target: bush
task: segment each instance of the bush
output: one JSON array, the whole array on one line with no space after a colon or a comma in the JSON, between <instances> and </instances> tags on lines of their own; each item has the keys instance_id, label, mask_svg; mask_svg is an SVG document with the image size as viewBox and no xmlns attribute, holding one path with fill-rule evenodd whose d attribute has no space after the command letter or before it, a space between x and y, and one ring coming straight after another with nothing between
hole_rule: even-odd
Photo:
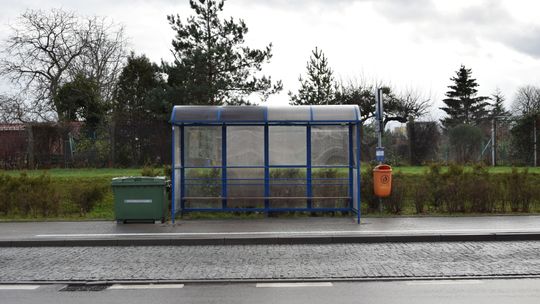
<instances>
[{"instance_id":1,"label":"bush","mask_svg":"<svg viewBox=\"0 0 540 304\"><path fill-rule=\"evenodd\" d=\"M141 175L144 176L154 177L159 175L159 171L153 167L149 166L144 166L141 171Z\"/></svg>"},{"instance_id":2,"label":"bush","mask_svg":"<svg viewBox=\"0 0 540 304\"><path fill-rule=\"evenodd\" d=\"M80 183L78 184L74 184L70 190L70 198L71 202L77 206L81 216L82 216L91 211L97 203L104 199L107 189L107 188L101 185L89 183Z\"/></svg>"},{"instance_id":3,"label":"bush","mask_svg":"<svg viewBox=\"0 0 540 304\"><path fill-rule=\"evenodd\" d=\"M405 204L404 199L405 201L405 185L402 179L401 174L398 173L393 175L392 182L392 188L391 195L385 199L386 204L390 213L396 214L400 214L403 210Z\"/></svg>"},{"instance_id":4,"label":"bush","mask_svg":"<svg viewBox=\"0 0 540 304\"><path fill-rule=\"evenodd\" d=\"M422 175L417 182L412 185L410 193L411 193L413 203L417 214L421 214L425 212L425 208L426 204L432 199L432 193L430 190L429 192L430 186L426 178Z\"/></svg>"},{"instance_id":5,"label":"bush","mask_svg":"<svg viewBox=\"0 0 540 304\"><path fill-rule=\"evenodd\" d=\"M16 215L31 216L35 217L39 215L44 216L58 215L60 204L60 196L57 188L52 182L50 177L45 174L35 177L30 177L23 173L18 177L13 177L6 175L0 175L0 211L5 215Z\"/></svg>"}]
</instances>

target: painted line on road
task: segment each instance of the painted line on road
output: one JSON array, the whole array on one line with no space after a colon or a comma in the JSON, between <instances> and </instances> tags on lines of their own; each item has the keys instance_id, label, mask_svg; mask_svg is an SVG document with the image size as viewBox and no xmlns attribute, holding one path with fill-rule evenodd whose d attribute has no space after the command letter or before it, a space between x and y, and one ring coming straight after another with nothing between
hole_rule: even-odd
<instances>
[{"instance_id":1,"label":"painted line on road","mask_svg":"<svg viewBox=\"0 0 540 304\"><path fill-rule=\"evenodd\" d=\"M147 289L179 289L184 287L184 284L115 284L111 286L107 289L114 290L128 290Z\"/></svg>"},{"instance_id":2,"label":"painted line on road","mask_svg":"<svg viewBox=\"0 0 540 304\"><path fill-rule=\"evenodd\" d=\"M477 280L434 280L432 281L418 281L406 282L406 285L468 285L479 284L483 284L483 281Z\"/></svg>"},{"instance_id":3,"label":"painted line on road","mask_svg":"<svg viewBox=\"0 0 540 304\"><path fill-rule=\"evenodd\" d=\"M285 288L304 287L331 287L334 285L330 282L301 282L297 283L289 282L287 283L257 283L256 286L258 288Z\"/></svg>"},{"instance_id":4,"label":"painted line on road","mask_svg":"<svg viewBox=\"0 0 540 304\"><path fill-rule=\"evenodd\" d=\"M351 234L357 234L361 235L366 234L379 234L383 235L388 234L426 233L432 234L435 233L471 233L478 232L501 233L529 233L540 232L540 228L536 229L463 229L441 230L381 230L359 231L355 230L345 231L277 231L273 232L269 231L264 232L260 231L252 232L196 232L160 233L99 233L77 234L39 234L34 236L39 238L48 237L113 237L146 236L202 236L221 235L225 236L230 235L328 235Z\"/></svg>"},{"instance_id":5,"label":"painted line on road","mask_svg":"<svg viewBox=\"0 0 540 304\"><path fill-rule=\"evenodd\" d=\"M39 285L33 285L20 284L16 285L0 285L0 290L35 290L39 288L41 286Z\"/></svg>"}]
</instances>

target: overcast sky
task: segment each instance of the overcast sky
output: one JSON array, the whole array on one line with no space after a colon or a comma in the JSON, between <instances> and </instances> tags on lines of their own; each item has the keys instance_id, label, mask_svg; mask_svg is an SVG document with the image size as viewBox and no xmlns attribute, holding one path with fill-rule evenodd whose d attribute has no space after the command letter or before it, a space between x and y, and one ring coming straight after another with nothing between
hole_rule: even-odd
<instances>
[{"instance_id":1,"label":"overcast sky","mask_svg":"<svg viewBox=\"0 0 540 304\"><path fill-rule=\"evenodd\" d=\"M480 86L480 94L491 94L498 86L506 96L509 106L517 87L527 84L540 85L540 2L532 0L451 1L417 0L228 0L225 5L225 14L244 19L249 27L247 41L250 46L261 47L272 41L274 57L263 71L274 78L283 80L285 92L271 98L270 103L288 103L286 91L298 89L298 76L305 71L305 66L312 49L317 46L324 51L338 79L375 79L389 82L398 89L417 88L434 99L433 117L439 117L441 102L451 77L462 63L471 69ZM143 53L155 61L170 60L170 44L173 34L165 15L176 14L186 17L192 14L187 0L158 0L154 1L132 0L93 0L79 1L57 0L0 0L0 38L5 39L9 33L9 26L26 9L61 8L74 11L82 15L97 15L109 17L125 26L131 48L137 53Z\"/></svg>"}]
</instances>

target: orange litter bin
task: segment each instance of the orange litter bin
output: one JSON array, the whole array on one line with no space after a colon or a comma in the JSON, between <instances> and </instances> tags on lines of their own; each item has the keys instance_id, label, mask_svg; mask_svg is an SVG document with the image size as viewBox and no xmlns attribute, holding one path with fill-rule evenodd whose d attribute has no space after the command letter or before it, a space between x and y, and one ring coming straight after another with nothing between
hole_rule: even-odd
<instances>
[{"instance_id":1,"label":"orange litter bin","mask_svg":"<svg viewBox=\"0 0 540 304\"><path fill-rule=\"evenodd\" d=\"M382 164L377 166L373 170L374 192L376 196L383 198L383 197L387 197L391 194L392 180L392 168L388 165Z\"/></svg>"}]
</instances>

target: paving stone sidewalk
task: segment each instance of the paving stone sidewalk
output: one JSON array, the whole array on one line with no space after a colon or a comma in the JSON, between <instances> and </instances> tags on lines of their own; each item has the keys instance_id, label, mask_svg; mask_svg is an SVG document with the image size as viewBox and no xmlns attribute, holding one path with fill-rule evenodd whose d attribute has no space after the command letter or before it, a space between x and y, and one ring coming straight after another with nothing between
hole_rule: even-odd
<instances>
[{"instance_id":1,"label":"paving stone sidewalk","mask_svg":"<svg viewBox=\"0 0 540 304\"><path fill-rule=\"evenodd\" d=\"M249 245L227 246L170 246L148 247L74 247L0 248L0 282L43 280L163 280L306 279L405 277L540 275L540 242L509 242L413 243L349 244L315 245Z\"/></svg>"}]
</instances>

